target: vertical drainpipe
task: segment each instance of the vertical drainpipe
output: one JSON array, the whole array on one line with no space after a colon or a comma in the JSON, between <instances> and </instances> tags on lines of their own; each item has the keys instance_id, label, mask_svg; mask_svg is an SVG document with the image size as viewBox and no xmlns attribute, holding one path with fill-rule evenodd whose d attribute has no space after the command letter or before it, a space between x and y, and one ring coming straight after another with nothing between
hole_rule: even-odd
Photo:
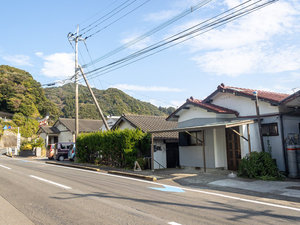
<instances>
[{"instance_id":1,"label":"vertical drainpipe","mask_svg":"<svg viewBox=\"0 0 300 225\"><path fill-rule=\"evenodd\" d=\"M284 141L284 133L283 120L283 116L284 115L280 114L280 119L281 135L283 149L282 147L283 151L283 153L285 165L285 169L287 174L289 173L288 168L287 156L286 147Z\"/></svg>"}]
</instances>

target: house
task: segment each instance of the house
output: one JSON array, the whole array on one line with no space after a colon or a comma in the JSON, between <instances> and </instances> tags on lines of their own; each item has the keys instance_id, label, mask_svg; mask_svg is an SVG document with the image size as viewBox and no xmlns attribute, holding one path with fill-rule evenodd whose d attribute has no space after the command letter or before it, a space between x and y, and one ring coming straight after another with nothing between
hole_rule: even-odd
<instances>
[{"instance_id":1,"label":"house","mask_svg":"<svg viewBox=\"0 0 300 225\"><path fill-rule=\"evenodd\" d=\"M178 132L171 132L169 133L161 133L154 136L154 169L169 168L179 166L178 143ZM177 128L177 122L166 121L166 117L162 116L138 115L127 115L123 114L117 121L113 126L112 129L134 129L139 128L144 132L148 132L153 130L172 129Z\"/></svg>"},{"instance_id":2,"label":"house","mask_svg":"<svg viewBox=\"0 0 300 225\"><path fill-rule=\"evenodd\" d=\"M113 116L109 115L111 116L107 116L106 120L109 127L111 129L112 127L120 117L121 116ZM102 131L106 131L107 130L104 123L101 128Z\"/></svg>"},{"instance_id":3,"label":"house","mask_svg":"<svg viewBox=\"0 0 300 225\"><path fill-rule=\"evenodd\" d=\"M68 142L75 141L75 121L74 119L64 118L59 118L52 127L50 126L44 126L40 127L37 133L38 135L44 139L45 145L51 144L59 142ZM79 133L86 133L100 131L101 128L103 124L102 120L101 120L79 119Z\"/></svg>"},{"instance_id":4,"label":"house","mask_svg":"<svg viewBox=\"0 0 300 225\"><path fill-rule=\"evenodd\" d=\"M168 121L177 121L179 134L179 151L180 165L183 166L217 168L222 168L232 170L237 170L240 159L252 151L261 151L263 146L266 151L271 153L281 171L286 171L287 167L285 145L285 140L290 132L299 134L300 112L299 113L300 102L299 92L292 95L265 91L256 90L227 86L220 84L215 91L202 101L197 99L189 98L186 102L167 118ZM261 123L262 141L259 134L259 120ZM259 118L257 114L257 107L259 110Z\"/></svg>"}]
</instances>

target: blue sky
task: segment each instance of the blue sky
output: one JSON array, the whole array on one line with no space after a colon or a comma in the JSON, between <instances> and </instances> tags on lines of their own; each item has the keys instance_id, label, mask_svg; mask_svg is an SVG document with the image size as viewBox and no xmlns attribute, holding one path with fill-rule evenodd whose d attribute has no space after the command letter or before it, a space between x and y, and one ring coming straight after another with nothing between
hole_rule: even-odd
<instances>
[{"instance_id":1,"label":"blue sky","mask_svg":"<svg viewBox=\"0 0 300 225\"><path fill-rule=\"evenodd\" d=\"M133 97L152 103L158 106L180 106L190 95L201 100L213 92L220 83L230 86L258 89L287 93L292 93L300 89L300 2L296 0L279 0L278 2L251 14L169 49L137 62L101 76L90 79L90 85L100 89L106 89L110 87L117 87ZM0 26L1 31L0 42L0 64L13 66L30 72L36 80L43 84L67 78L74 74L74 53L67 37L68 32L75 32L78 23L81 30L125 1L117 0L56 1L10 0L1 3ZM86 40L86 44L92 59L96 59L154 28L183 11L202 1L200 0L150 0L137 10ZM220 13L246 0L216 0L210 2L200 9L188 15L162 30L115 55L85 69L86 72L123 57L193 25ZM79 46L80 52L79 61L82 66L91 61L84 44L80 42ZM89 34L94 32L116 19L121 13L94 28ZM135 0L125 13L141 4L146 0Z\"/></svg>"}]
</instances>

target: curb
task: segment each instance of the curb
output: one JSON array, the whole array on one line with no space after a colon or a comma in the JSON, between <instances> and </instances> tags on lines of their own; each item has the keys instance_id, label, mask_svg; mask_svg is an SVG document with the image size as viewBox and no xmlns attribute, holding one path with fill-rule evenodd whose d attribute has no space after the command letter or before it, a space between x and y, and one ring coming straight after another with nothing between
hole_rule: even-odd
<instances>
[{"instance_id":1,"label":"curb","mask_svg":"<svg viewBox=\"0 0 300 225\"><path fill-rule=\"evenodd\" d=\"M122 176L126 176L135 178L144 179L150 181L157 181L157 178L152 176L148 176L137 174L130 173L126 172L118 171L108 171L109 174L113 174Z\"/></svg>"},{"instance_id":2,"label":"curb","mask_svg":"<svg viewBox=\"0 0 300 225\"><path fill-rule=\"evenodd\" d=\"M62 166L69 167L78 168L88 170L100 172L101 170L97 168L83 166L71 164L60 163L54 162L49 162L47 161L44 163L49 164Z\"/></svg>"},{"instance_id":3,"label":"curb","mask_svg":"<svg viewBox=\"0 0 300 225\"><path fill-rule=\"evenodd\" d=\"M45 163L48 164L57 165L61 166L77 168L94 171L101 172L107 172L107 173L121 176L125 176L135 178L142 179L150 181L157 181L157 178L152 176L147 176L138 174L128 173L129 172L115 171L111 170L107 171L101 170L97 168L90 167L78 165L72 164L61 163L55 162L46 161Z\"/></svg>"}]
</instances>

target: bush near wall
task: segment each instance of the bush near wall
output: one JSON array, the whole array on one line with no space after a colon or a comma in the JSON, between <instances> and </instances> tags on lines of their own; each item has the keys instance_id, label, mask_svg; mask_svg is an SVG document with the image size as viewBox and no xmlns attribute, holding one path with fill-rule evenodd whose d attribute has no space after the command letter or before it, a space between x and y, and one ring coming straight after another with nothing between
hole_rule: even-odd
<instances>
[{"instance_id":1,"label":"bush near wall","mask_svg":"<svg viewBox=\"0 0 300 225\"><path fill-rule=\"evenodd\" d=\"M270 153L264 152L253 152L249 155L248 155L242 159L239 165L238 174L238 176L250 178L253 178L265 180L281 180L284 178L283 177L280 173L277 167L276 162L271 156Z\"/></svg>"},{"instance_id":2,"label":"bush near wall","mask_svg":"<svg viewBox=\"0 0 300 225\"><path fill-rule=\"evenodd\" d=\"M144 157L150 149L150 135L143 133L140 129L132 130L124 129L126 130L118 130L99 132L79 135L76 142L76 156L80 162L97 163L105 165L113 166L118 167L127 167L131 168L134 166L134 162L139 158Z\"/></svg>"}]
</instances>

